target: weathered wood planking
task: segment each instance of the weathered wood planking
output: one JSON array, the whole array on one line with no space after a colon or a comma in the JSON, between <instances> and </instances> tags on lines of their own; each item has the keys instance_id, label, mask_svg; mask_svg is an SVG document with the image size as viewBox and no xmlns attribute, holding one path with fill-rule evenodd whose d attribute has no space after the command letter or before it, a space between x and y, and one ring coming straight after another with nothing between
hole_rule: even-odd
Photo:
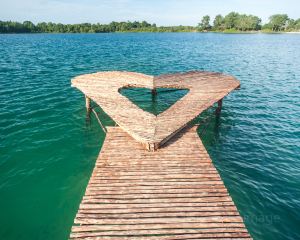
<instances>
[{"instance_id":1,"label":"weathered wood planking","mask_svg":"<svg viewBox=\"0 0 300 240\"><path fill-rule=\"evenodd\" d=\"M97 103L114 121L134 138L146 146L149 150L154 150L163 144L184 127L202 112L224 97L231 91L239 87L240 83L234 77L218 73L193 71L195 72L180 73L157 76L156 77L138 73L130 72L119 72L100 72L92 74L81 75L72 80L72 85L80 90L87 96ZM174 88L189 89L188 93L167 110L157 116L142 110L125 97L118 93L120 89L127 86L136 87L143 87L152 89L159 88Z\"/></svg>"},{"instance_id":2,"label":"weathered wood planking","mask_svg":"<svg viewBox=\"0 0 300 240\"><path fill-rule=\"evenodd\" d=\"M180 133L174 137L163 147L154 152L150 152L146 150L119 127L109 128L103 146L79 209L75 219L70 238L75 239L93 239L114 240L118 239L140 240L219 239L251 239L239 214L220 177L196 132L195 127Z\"/></svg>"}]
</instances>

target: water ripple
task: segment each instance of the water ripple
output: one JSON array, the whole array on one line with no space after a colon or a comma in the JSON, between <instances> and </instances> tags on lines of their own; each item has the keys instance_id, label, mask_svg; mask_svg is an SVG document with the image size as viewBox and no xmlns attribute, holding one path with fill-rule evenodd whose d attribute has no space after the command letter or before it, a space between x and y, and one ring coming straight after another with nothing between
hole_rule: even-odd
<instances>
[{"instance_id":1,"label":"water ripple","mask_svg":"<svg viewBox=\"0 0 300 240\"><path fill-rule=\"evenodd\" d=\"M268 35L264 34L242 35L202 34L191 33L175 34L148 34L64 34L0 35L0 212L0 238L8 240L19 239L66 239L104 137L94 118L91 125L86 125L84 100L80 92L70 87L70 79L76 75L105 70L121 70L136 71L155 75L168 72L186 71L195 69L224 72L235 76L241 80L242 88L226 98L220 121L213 119L202 138L210 154L254 239L287 240L300 239L299 221L300 217L300 89L300 37L296 35Z\"/></svg>"}]
</instances>

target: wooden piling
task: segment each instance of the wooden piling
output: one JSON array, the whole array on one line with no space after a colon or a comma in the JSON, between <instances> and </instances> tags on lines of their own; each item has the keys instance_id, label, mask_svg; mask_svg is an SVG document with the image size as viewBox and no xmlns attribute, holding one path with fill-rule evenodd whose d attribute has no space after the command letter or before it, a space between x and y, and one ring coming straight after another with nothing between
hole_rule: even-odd
<instances>
[{"instance_id":1,"label":"wooden piling","mask_svg":"<svg viewBox=\"0 0 300 240\"><path fill-rule=\"evenodd\" d=\"M89 113L91 112L91 99L87 96L85 95L86 109L88 114Z\"/></svg>"}]
</instances>

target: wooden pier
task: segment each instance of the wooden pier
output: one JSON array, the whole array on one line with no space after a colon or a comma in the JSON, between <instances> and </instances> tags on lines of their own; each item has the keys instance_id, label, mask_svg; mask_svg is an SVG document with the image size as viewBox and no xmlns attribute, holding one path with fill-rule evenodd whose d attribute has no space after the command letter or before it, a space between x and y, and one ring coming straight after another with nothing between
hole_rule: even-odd
<instances>
[{"instance_id":1,"label":"wooden pier","mask_svg":"<svg viewBox=\"0 0 300 240\"><path fill-rule=\"evenodd\" d=\"M212 83L216 88L214 97L208 98L210 84L206 83L206 93L200 94L199 90L187 97L179 100L186 104L185 111L190 112L182 117L178 125L172 120L176 111L182 113L177 107L182 107L181 103L173 106L164 113L169 111L170 115L166 115L165 120L169 119L169 124L161 123L167 130L163 131L159 128L162 118L148 118L148 112L141 116L129 115L125 116L123 112L130 114L127 110L122 111L122 107L129 107L134 109L133 113L141 113L138 107L118 95L111 94L111 90L104 96L104 90L100 90L100 98L97 90L101 85L103 73L99 73L97 79L94 74L92 82L87 81L91 76L76 79L72 83L98 104L104 103L106 112L112 115L120 127L107 127L107 134L92 175L81 203L72 228L70 239L146 240L213 239L251 239L237 210L207 152L196 132L196 127L187 125L195 116L198 107L198 114L215 102L219 102L218 113L222 104L221 99L240 84L234 78L218 76L225 84L218 88L212 79ZM132 82L141 81L140 74L112 72L114 80L119 73L118 81L124 81L115 88L118 90L129 82L135 86ZM183 84L173 84L183 80L178 74L161 76L161 85L182 88ZM153 86L153 79L145 77L145 82L140 85L155 89L159 85ZM203 73L193 72L184 75L187 77L193 75L189 80L203 77ZM153 123L144 122L139 123L145 117ZM117 108L116 95L120 102L121 108ZM202 104L196 103L202 95ZM108 85L115 84L117 81L111 81ZM141 128L149 125L150 130ZM86 102L89 110L91 104ZM211 77L211 73L204 73ZM105 73L107 78L110 73ZM130 120L135 117L139 119Z\"/></svg>"},{"instance_id":2,"label":"wooden pier","mask_svg":"<svg viewBox=\"0 0 300 240\"><path fill-rule=\"evenodd\" d=\"M183 128L203 111L210 107L215 103L222 100L229 92L240 87L239 81L230 76L218 73L206 72L192 72L163 75L155 77L139 73L125 72L98 72L100 73L88 74L76 77L72 81L72 85L82 91L88 99L92 99L96 103L125 131L137 141L145 145L147 149L153 150L157 149ZM153 90L157 88L169 88L188 89L189 91L186 95L165 111L156 116L141 109L124 96L119 93L120 89L126 87L141 87L148 88ZM87 108L90 104L87 100Z\"/></svg>"}]
</instances>

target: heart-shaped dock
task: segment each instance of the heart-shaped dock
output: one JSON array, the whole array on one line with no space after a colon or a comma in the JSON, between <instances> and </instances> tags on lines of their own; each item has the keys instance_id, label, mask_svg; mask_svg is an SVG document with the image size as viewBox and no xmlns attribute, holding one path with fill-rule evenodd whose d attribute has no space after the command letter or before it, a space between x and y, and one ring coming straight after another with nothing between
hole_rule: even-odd
<instances>
[{"instance_id":1,"label":"heart-shaped dock","mask_svg":"<svg viewBox=\"0 0 300 240\"><path fill-rule=\"evenodd\" d=\"M92 74L81 75L72 79L72 86L77 88L99 105L119 126L135 139L143 144L150 150L155 150L178 132L202 112L224 97L231 91L239 87L241 83L233 77L219 73L194 71L192 72L161 75L159 76L151 76L143 74L131 72L122 72L114 71L112 72L100 72ZM143 110L137 106L119 92L123 87L139 87L152 89L161 88L169 88L190 89L186 95L165 111L156 116Z\"/></svg>"}]
</instances>

